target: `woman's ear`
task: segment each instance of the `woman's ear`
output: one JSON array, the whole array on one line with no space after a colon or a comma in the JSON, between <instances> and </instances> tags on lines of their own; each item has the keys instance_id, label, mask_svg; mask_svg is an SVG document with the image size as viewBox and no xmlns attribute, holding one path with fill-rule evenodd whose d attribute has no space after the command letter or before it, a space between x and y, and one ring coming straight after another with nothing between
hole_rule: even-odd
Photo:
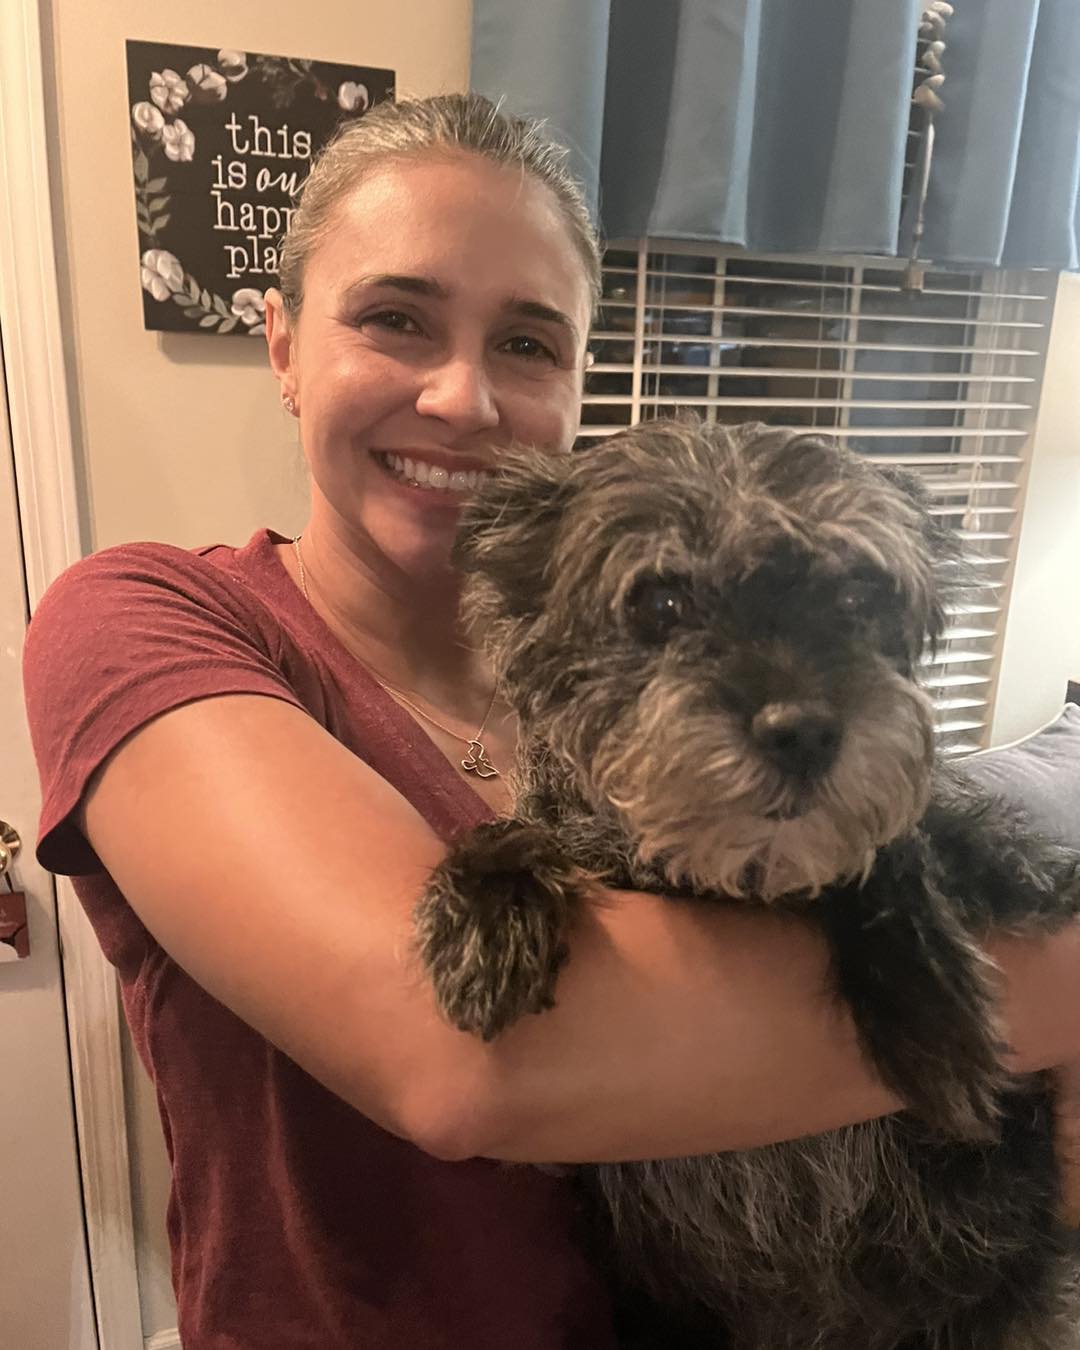
<instances>
[{"instance_id":1,"label":"woman's ear","mask_svg":"<svg viewBox=\"0 0 1080 1350\"><path fill-rule=\"evenodd\" d=\"M282 399L289 398L296 400L297 392L293 358L294 354L293 327L285 310L283 298L279 290L271 288L265 294L265 315L266 337L270 366L280 386Z\"/></svg>"}]
</instances>

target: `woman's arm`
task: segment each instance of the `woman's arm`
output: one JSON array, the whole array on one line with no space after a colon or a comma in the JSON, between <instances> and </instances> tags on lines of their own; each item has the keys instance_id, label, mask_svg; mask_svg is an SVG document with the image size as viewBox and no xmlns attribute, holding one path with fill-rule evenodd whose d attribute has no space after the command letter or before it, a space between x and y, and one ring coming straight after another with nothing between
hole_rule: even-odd
<instances>
[{"instance_id":1,"label":"woman's arm","mask_svg":"<svg viewBox=\"0 0 1080 1350\"><path fill-rule=\"evenodd\" d=\"M1055 1073L1056 1132L1055 1144L1062 1175L1062 1216L1071 1227L1080 1229L1080 1057L1066 1064Z\"/></svg>"},{"instance_id":2,"label":"woman's arm","mask_svg":"<svg viewBox=\"0 0 1080 1350\"><path fill-rule=\"evenodd\" d=\"M412 909L443 847L407 801L303 713L278 699L239 695L201 700L164 714L128 739L100 769L86 797L84 823L88 837L129 901L160 943L201 985L338 1094L378 1123L441 1157L487 1156L535 1161L602 1160L737 1148L815 1132L897 1108L860 1055L850 1018L826 993L825 945L808 923L747 910L718 909L615 893L583 915L552 1013L527 1018L488 1045L445 1026L410 952ZM1049 942L1002 944L1002 962L1016 989L1007 1011L1024 1067L1080 1057L1080 933ZM1068 1035L1035 1007L1052 989L1073 1030Z\"/></svg>"},{"instance_id":3,"label":"woman's arm","mask_svg":"<svg viewBox=\"0 0 1080 1350\"><path fill-rule=\"evenodd\" d=\"M558 1007L517 1024L500 1041L509 1062L493 1125L502 1129L483 1144L485 1155L519 1161L610 1161L750 1147L823 1131L897 1110L903 1104L883 1086L860 1051L850 1013L829 994L826 944L811 923L734 905L720 910L647 896L615 896L615 905L589 913L572 943L572 959L560 977ZM1080 923L1047 939L994 939L990 952L1001 968L1011 1067L1022 1072L1080 1060ZM1080 1148L1080 1074L1074 1069L1060 1095L1059 1155L1067 1136ZM1080 1152L1072 1181L1080 1186Z\"/></svg>"}]
</instances>

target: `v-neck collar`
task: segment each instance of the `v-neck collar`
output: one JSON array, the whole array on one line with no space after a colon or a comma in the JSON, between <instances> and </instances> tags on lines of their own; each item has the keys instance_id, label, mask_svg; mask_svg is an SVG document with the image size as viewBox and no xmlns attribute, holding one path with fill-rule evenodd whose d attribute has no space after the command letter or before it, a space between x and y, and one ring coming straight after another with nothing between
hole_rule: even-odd
<instances>
[{"instance_id":1,"label":"v-neck collar","mask_svg":"<svg viewBox=\"0 0 1080 1350\"><path fill-rule=\"evenodd\" d=\"M277 553L275 545L288 545L292 540L267 527L257 532L247 545L235 552L242 567L246 562L264 578L276 612L309 639L312 647L320 652L343 687L358 686L368 704L381 714L387 731L398 741L403 755L411 756L418 773L459 808L469 827L496 814L486 800L476 792L462 771L455 768L417 721L388 693L357 655L350 651L303 594Z\"/></svg>"}]
</instances>

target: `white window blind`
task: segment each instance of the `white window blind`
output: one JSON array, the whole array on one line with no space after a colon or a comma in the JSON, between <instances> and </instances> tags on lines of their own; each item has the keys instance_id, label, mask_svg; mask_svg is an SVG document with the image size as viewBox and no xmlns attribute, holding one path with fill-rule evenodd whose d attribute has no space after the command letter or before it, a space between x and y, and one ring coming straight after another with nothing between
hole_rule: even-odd
<instances>
[{"instance_id":1,"label":"white window blind","mask_svg":"<svg viewBox=\"0 0 1080 1350\"><path fill-rule=\"evenodd\" d=\"M924 674L935 699L940 743L948 754L981 749L988 733L1022 502L1025 464L1037 405L1052 304L1052 275L1029 271L928 271L921 293L901 289L902 264L888 260L755 256L700 244L644 241L611 246L605 255L603 300L590 343L595 361L588 379L580 441L584 445L638 421L690 409L722 423L756 420L794 428L818 428L883 464L904 465L920 473L931 493L934 513L959 530L979 580L957 600L944 642Z\"/></svg>"}]
</instances>

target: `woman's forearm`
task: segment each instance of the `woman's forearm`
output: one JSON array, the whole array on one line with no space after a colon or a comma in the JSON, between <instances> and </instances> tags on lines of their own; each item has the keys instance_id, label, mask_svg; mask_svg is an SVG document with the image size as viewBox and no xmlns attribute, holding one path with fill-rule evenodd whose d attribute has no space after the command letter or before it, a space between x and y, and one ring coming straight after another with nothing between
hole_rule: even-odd
<instances>
[{"instance_id":1,"label":"woman's forearm","mask_svg":"<svg viewBox=\"0 0 1080 1350\"><path fill-rule=\"evenodd\" d=\"M496 1042L504 1084L483 1152L499 1159L538 1161L612 1161L744 1148L816 1132L890 1112L901 1105L863 1060L850 1017L829 993L826 945L810 923L757 910L711 906L620 894L586 915L571 943L571 959L560 978L556 1009L520 1022Z\"/></svg>"},{"instance_id":2,"label":"woman's forearm","mask_svg":"<svg viewBox=\"0 0 1080 1350\"><path fill-rule=\"evenodd\" d=\"M831 1129L899 1109L903 1104L880 1081L859 1048L851 1016L829 991L827 946L812 922L731 906L724 909L618 893L584 918L572 944L572 959L560 977L556 1009L522 1021L492 1045L490 1067L495 1084L477 1152L494 1158L534 1162L610 1161L746 1148ZM1080 924L1051 939L999 939L990 948L1002 967L1004 1012L1015 1068L1028 1070L1080 1058Z\"/></svg>"},{"instance_id":3,"label":"woman's forearm","mask_svg":"<svg viewBox=\"0 0 1080 1350\"><path fill-rule=\"evenodd\" d=\"M1063 1217L1070 1226L1080 1230L1080 1057L1076 1057L1055 1072L1055 1104L1056 1108L1055 1143L1062 1184L1061 1207Z\"/></svg>"},{"instance_id":4,"label":"woman's forearm","mask_svg":"<svg viewBox=\"0 0 1080 1350\"><path fill-rule=\"evenodd\" d=\"M1004 979L1004 1020L1010 1051L1006 1063L1022 1073L1080 1060L1080 921L1076 921L1053 936L1026 937L994 936L987 944L988 953L1001 969Z\"/></svg>"}]
</instances>

